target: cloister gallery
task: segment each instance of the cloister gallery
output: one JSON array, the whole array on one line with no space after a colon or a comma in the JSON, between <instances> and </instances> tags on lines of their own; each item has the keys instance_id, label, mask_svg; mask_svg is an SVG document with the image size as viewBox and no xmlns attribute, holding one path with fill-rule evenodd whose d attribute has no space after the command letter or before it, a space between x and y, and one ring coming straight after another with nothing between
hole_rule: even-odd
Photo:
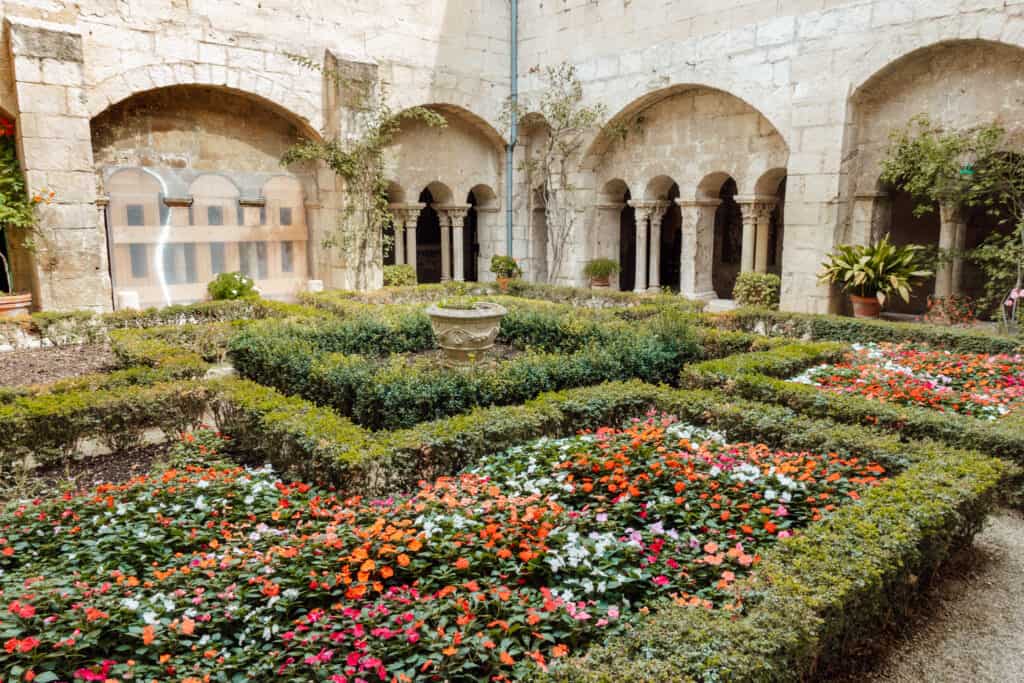
<instances>
[{"instance_id":1,"label":"cloister gallery","mask_svg":"<svg viewBox=\"0 0 1024 683\"><path fill-rule=\"evenodd\" d=\"M921 113L954 128L996 122L1011 128L1020 123L1024 22L1017 6L975 0L899 3L876 1L687 2L667 17L655 1L521 3L517 43L508 39L509 4L498 0L316 3L300 8L276 1L239 13L224 3L186 4L134 0L125 4L29 2L5 5L0 108L16 125L19 155L31 193L54 193L40 214L47 244L33 252L10 248L18 289L32 289L37 307L110 309L131 300L147 305L197 300L214 274L237 269L254 277L267 297L289 298L315 280L329 287L380 286L383 263L412 264L420 282L490 279L489 258L512 251L529 280L582 285L584 263L603 256L621 264L611 286L632 291L671 289L688 297L728 300L739 271L774 272L782 277L782 308L820 313L840 307L840 299L815 277L825 255L838 243L866 243L889 231L896 242L973 247L996 225L983 210L969 215L946 208L916 217L909 196L878 182L890 132ZM343 85L295 61L293 54L383 91L392 110L424 105L446 117L446 128L406 121L387 153L394 246L374 253L370 280L356 283L349 263L323 240L336 221L345 187L323 164L280 166L281 154L298 139L320 140L348 133L360 109ZM512 47L517 51L522 102L539 95L534 65L573 64L588 102L603 104L609 115L588 137L572 167L576 216L566 259L553 265L542 197L519 170L545 132L544 120L525 118L506 165L511 135L501 114L511 88L507 65ZM955 260L941 267L920 292L943 294L980 287L971 265Z\"/></svg>"}]
</instances>

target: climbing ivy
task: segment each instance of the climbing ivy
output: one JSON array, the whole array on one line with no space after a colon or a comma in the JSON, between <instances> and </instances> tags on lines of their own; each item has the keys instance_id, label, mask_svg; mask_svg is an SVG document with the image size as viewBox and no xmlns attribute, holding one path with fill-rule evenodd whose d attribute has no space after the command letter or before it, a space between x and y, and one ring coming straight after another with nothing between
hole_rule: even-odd
<instances>
[{"instance_id":1,"label":"climbing ivy","mask_svg":"<svg viewBox=\"0 0 1024 683\"><path fill-rule=\"evenodd\" d=\"M34 247L36 217L34 208L36 204L50 198L39 195L33 198L29 197L17 156L14 124L6 119L0 119L0 246L13 247L12 233L17 233L23 246L30 249ZM4 255L4 251L0 248L0 264L7 284L13 291L13 275L8 261Z\"/></svg>"}]
</instances>

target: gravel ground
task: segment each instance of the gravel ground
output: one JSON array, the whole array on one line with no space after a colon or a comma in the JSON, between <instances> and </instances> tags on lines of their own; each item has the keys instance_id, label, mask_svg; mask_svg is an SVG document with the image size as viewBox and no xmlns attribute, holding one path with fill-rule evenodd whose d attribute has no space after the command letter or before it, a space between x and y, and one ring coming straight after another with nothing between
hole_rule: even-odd
<instances>
[{"instance_id":1,"label":"gravel ground","mask_svg":"<svg viewBox=\"0 0 1024 683\"><path fill-rule=\"evenodd\" d=\"M0 353L0 386L17 386L48 383L63 379L96 372L107 372L116 366L116 357L105 343L92 345L75 345L34 349L26 349Z\"/></svg>"},{"instance_id":2,"label":"gravel ground","mask_svg":"<svg viewBox=\"0 0 1024 683\"><path fill-rule=\"evenodd\" d=\"M891 639L891 645L877 660L877 666L833 681L868 683L892 682L905 683L998 683L1024 681L1024 515L1004 508L991 516L984 531L976 537L973 545L960 553L947 567L942 578L926 591L908 622L893 633L880 636Z\"/></svg>"}]
</instances>

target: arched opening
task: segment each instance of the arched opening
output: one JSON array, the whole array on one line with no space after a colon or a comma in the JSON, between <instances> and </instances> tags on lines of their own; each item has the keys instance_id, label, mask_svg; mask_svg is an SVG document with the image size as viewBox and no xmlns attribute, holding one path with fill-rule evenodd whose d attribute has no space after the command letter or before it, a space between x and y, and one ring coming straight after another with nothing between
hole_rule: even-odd
<instances>
[{"instance_id":1,"label":"arched opening","mask_svg":"<svg viewBox=\"0 0 1024 683\"><path fill-rule=\"evenodd\" d=\"M479 212L477 208L480 204L475 192L471 190L467 196L466 202L470 207L466 216L464 226L463 249L464 277L466 281L476 282L479 278L478 273L478 263L480 251L479 234Z\"/></svg>"},{"instance_id":2,"label":"arched opening","mask_svg":"<svg viewBox=\"0 0 1024 683\"><path fill-rule=\"evenodd\" d=\"M632 196L627 188L623 196L623 206L620 212L619 221L619 262L620 266L619 281L619 291L633 291L636 281L636 213L634 208L628 204Z\"/></svg>"},{"instance_id":3,"label":"arched opening","mask_svg":"<svg viewBox=\"0 0 1024 683\"><path fill-rule=\"evenodd\" d=\"M404 251L403 246L397 243L398 236L404 233L396 225L394 216L391 216L383 230L382 249L383 265L396 265L399 261L399 254ZM405 200L404 190L395 181L388 181L387 186L387 197L389 205L403 204Z\"/></svg>"},{"instance_id":4,"label":"arched opening","mask_svg":"<svg viewBox=\"0 0 1024 683\"><path fill-rule=\"evenodd\" d=\"M679 198L680 194L678 185L673 183L666 196L669 205L661 220L660 243L659 281L662 288L668 287L674 292L679 292L681 275L682 223L681 209L675 200Z\"/></svg>"},{"instance_id":5,"label":"arched opening","mask_svg":"<svg viewBox=\"0 0 1024 683\"><path fill-rule=\"evenodd\" d=\"M261 99L222 88L189 85L161 88L136 94L99 113L91 122L94 159L110 202L106 214L109 237L111 272L117 305L135 301L142 306L190 302L207 298L207 283L221 273L239 271L253 278L263 297L291 300L306 285L311 267L308 246L311 232L306 213L306 198L316 199L315 170L311 164L297 164L284 172L279 162L285 152L308 132L293 115Z\"/></svg>"},{"instance_id":6,"label":"arched opening","mask_svg":"<svg viewBox=\"0 0 1024 683\"><path fill-rule=\"evenodd\" d=\"M715 212L714 223L714 241L712 286L719 299L731 299L736 280L741 268L743 245L742 211L735 198L738 192L736 181L731 177L726 177L714 196L721 201Z\"/></svg>"},{"instance_id":7,"label":"arched opening","mask_svg":"<svg viewBox=\"0 0 1024 683\"><path fill-rule=\"evenodd\" d=\"M941 228L941 221L939 209L937 205L926 213L915 215L914 210L917 204L909 193L901 190L892 189L889 193L891 204L891 221L889 233L891 241L897 245L919 244L938 247ZM891 297L886 308L891 312L903 314L920 314L926 311L928 297L935 292L935 276L920 282L912 288L910 302L904 302L898 297Z\"/></svg>"},{"instance_id":8,"label":"arched opening","mask_svg":"<svg viewBox=\"0 0 1024 683\"><path fill-rule=\"evenodd\" d=\"M441 237L441 223L439 215L435 208L435 197L429 188L423 190L419 196L418 201L426 205L420 212L417 220L416 239L417 259L416 259L418 283L440 283L442 274Z\"/></svg>"},{"instance_id":9,"label":"arched opening","mask_svg":"<svg viewBox=\"0 0 1024 683\"><path fill-rule=\"evenodd\" d=\"M777 201L771 213L768 252L768 272L781 276L782 270L783 249L785 228L785 213L786 177L780 181L776 195Z\"/></svg>"}]
</instances>

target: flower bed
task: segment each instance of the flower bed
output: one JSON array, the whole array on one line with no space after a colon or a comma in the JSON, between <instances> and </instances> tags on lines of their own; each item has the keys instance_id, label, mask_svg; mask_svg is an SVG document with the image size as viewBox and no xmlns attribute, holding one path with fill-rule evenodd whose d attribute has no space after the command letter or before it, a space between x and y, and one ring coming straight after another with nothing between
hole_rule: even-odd
<instances>
[{"instance_id":1,"label":"flower bed","mask_svg":"<svg viewBox=\"0 0 1024 683\"><path fill-rule=\"evenodd\" d=\"M0 667L16 680L270 680L405 680L424 675L441 679L519 679L604 633L620 631L660 597L710 610L743 611L749 598L735 588L741 576L757 571L763 550L881 482L887 472L869 459L774 451L763 445L726 445L718 435L661 416L563 440L543 440L479 462L471 471L425 484L414 494L381 500L340 499L330 491L280 480L268 469L183 466L90 493L28 502L0 516L0 558L2 595ZM176 455L193 464L214 457L222 442L213 432L188 435Z\"/></svg>"},{"instance_id":2,"label":"flower bed","mask_svg":"<svg viewBox=\"0 0 1024 683\"><path fill-rule=\"evenodd\" d=\"M855 345L843 362L812 367L793 380L810 384L832 393L854 393L876 401L925 407L942 412L952 412L988 419L996 419L1020 407L1024 401L1024 356L1007 354L998 355L955 353L943 350L916 349L909 345L882 344Z\"/></svg>"}]
</instances>

